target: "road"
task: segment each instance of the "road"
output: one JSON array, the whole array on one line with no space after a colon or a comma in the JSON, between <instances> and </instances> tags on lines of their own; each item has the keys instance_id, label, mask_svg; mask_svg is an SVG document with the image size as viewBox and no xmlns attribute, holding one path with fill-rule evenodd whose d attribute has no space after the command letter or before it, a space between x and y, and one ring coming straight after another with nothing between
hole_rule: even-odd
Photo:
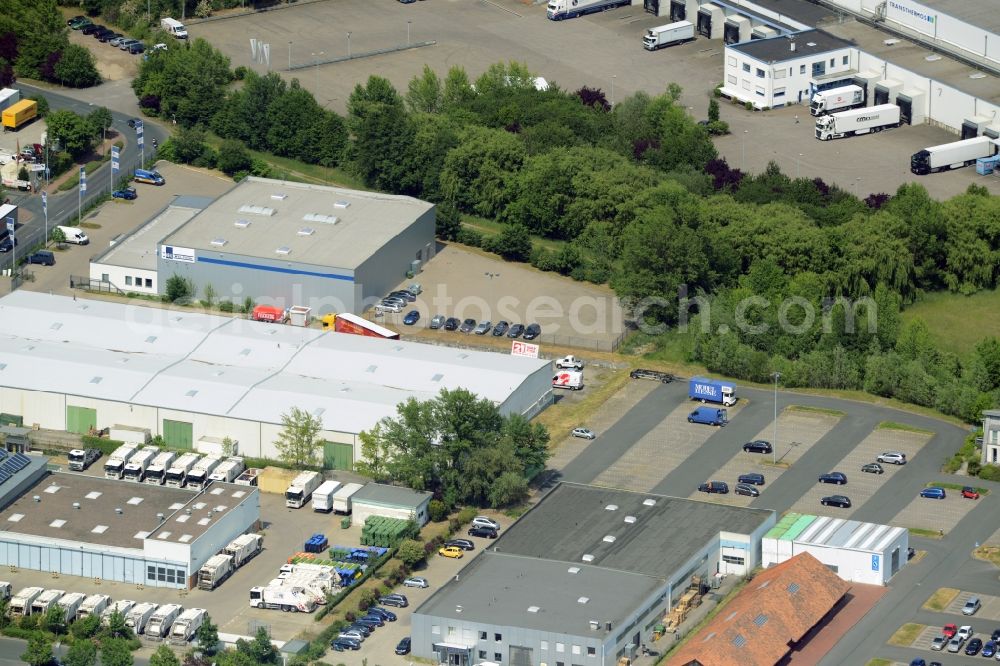
<instances>
[{"instance_id":1,"label":"road","mask_svg":"<svg viewBox=\"0 0 1000 666\"><path fill-rule=\"evenodd\" d=\"M19 261L35 245L41 243L45 234L45 218L43 213L40 193L27 193L12 191L7 193L13 203L19 206L19 224L15 234L17 241L17 256ZM48 228L75 220L78 212L78 193L76 188L63 192L56 192L53 187L48 196ZM128 127L127 121L134 116L112 110L112 129L116 130L125 143L121 158L121 173L126 173L140 166L140 154L133 130ZM16 88L20 89L23 95L43 94L48 101L51 110L70 110L82 115L88 114L95 109L96 105L44 89L19 83ZM105 193L109 193L111 188L111 169L109 161L87 176L87 190L82 201L82 207L86 208L88 202ZM169 134L158 125L149 123L145 125L146 154L149 158L152 139L163 142ZM0 254L0 269L10 268L15 253Z\"/></svg>"},{"instance_id":2,"label":"road","mask_svg":"<svg viewBox=\"0 0 1000 666\"><path fill-rule=\"evenodd\" d=\"M27 642L23 640L4 637L0 639L0 666L23 666L24 662L20 659L20 655L24 653ZM133 654L135 666L148 666L149 662L149 658L144 653L149 650L142 650ZM65 646L60 646L56 653L57 658L61 661L65 656L67 649Z\"/></svg>"}]
</instances>

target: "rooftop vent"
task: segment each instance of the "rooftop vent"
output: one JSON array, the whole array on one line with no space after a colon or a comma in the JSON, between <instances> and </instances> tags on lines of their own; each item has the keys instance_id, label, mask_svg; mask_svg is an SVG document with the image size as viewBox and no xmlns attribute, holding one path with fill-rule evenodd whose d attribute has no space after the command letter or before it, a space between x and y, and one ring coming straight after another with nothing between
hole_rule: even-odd
<instances>
[{"instance_id":1,"label":"rooftop vent","mask_svg":"<svg viewBox=\"0 0 1000 666\"><path fill-rule=\"evenodd\" d=\"M582 596L577 599L577 603L581 604L585 604L589 602L589 597L583 596Z\"/></svg>"},{"instance_id":2,"label":"rooftop vent","mask_svg":"<svg viewBox=\"0 0 1000 666\"><path fill-rule=\"evenodd\" d=\"M538 613L540 609L540 607L536 606L532 605L534 606L530 606L527 608L527 612L532 613Z\"/></svg>"},{"instance_id":3,"label":"rooftop vent","mask_svg":"<svg viewBox=\"0 0 1000 666\"><path fill-rule=\"evenodd\" d=\"M33 495L33 501L37 503L39 503L41 500L40 496L38 495Z\"/></svg>"},{"instance_id":4,"label":"rooftop vent","mask_svg":"<svg viewBox=\"0 0 1000 666\"><path fill-rule=\"evenodd\" d=\"M581 559L585 562L591 562L595 559L593 554L584 554Z\"/></svg>"},{"instance_id":5,"label":"rooftop vent","mask_svg":"<svg viewBox=\"0 0 1000 666\"><path fill-rule=\"evenodd\" d=\"M91 531L92 533L99 534L104 534L107 530L109 526L103 525L96 525Z\"/></svg>"},{"instance_id":6,"label":"rooftop vent","mask_svg":"<svg viewBox=\"0 0 1000 666\"><path fill-rule=\"evenodd\" d=\"M303 227L298 230L297 235L300 236L311 236L315 234L315 229L308 227Z\"/></svg>"},{"instance_id":7,"label":"rooftop vent","mask_svg":"<svg viewBox=\"0 0 1000 666\"><path fill-rule=\"evenodd\" d=\"M609 543L613 543L616 541L616 537L612 535L607 535L603 538L603 542Z\"/></svg>"},{"instance_id":8,"label":"rooftop vent","mask_svg":"<svg viewBox=\"0 0 1000 666\"><path fill-rule=\"evenodd\" d=\"M251 225L251 221L244 219L238 219L234 224L235 227L243 229L247 228Z\"/></svg>"},{"instance_id":9,"label":"rooftop vent","mask_svg":"<svg viewBox=\"0 0 1000 666\"><path fill-rule=\"evenodd\" d=\"M624 520L625 523L632 524L636 522L636 518L635 516L627 515Z\"/></svg>"},{"instance_id":10,"label":"rooftop vent","mask_svg":"<svg viewBox=\"0 0 1000 666\"><path fill-rule=\"evenodd\" d=\"M334 225L338 223L339 219L337 216L323 214L321 213L308 213L301 218L306 222L313 222Z\"/></svg>"},{"instance_id":11,"label":"rooftop vent","mask_svg":"<svg viewBox=\"0 0 1000 666\"><path fill-rule=\"evenodd\" d=\"M192 389L192 390L187 391L185 395L188 397L194 397L198 394L198 390L196 390Z\"/></svg>"},{"instance_id":12,"label":"rooftop vent","mask_svg":"<svg viewBox=\"0 0 1000 666\"><path fill-rule=\"evenodd\" d=\"M568 568L568 573L572 574L576 574L580 572L581 568L574 566Z\"/></svg>"},{"instance_id":13,"label":"rooftop vent","mask_svg":"<svg viewBox=\"0 0 1000 666\"><path fill-rule=\"evenodd\" d=\"M463 607L460 605L456 605L455 611L457 612L455 613L460 613L463 611Z\"/></svg>"},{"instance_id":14,"label":"rooftop vent","mask_svg":"<svg viewBox=\"0 0 1000 666\"><path fill-rule=\"evenodd\" d=\"M273 200L284 200L286 199L288 195L284 193L274 193L269 196Z\"/></svg>"},{"instance_id":15,"label":"rooftop vent","mask_svg":"<svg viewBox=\"0 0 1000 666\"><path fill-rule=\"evenodd\" d=\"M219 247L224 247L228 242L225 238L219 237L211 240L210 243L212 246Z\"/></svg>"},{"instance_id":16,"label":"rooftop vent","mask_svg":"<svg viewBox=\"0 0 1000 666\"><path fill-rule=\"evenodd\" d=\"M593 631L598 631L600 628L600 622L595 620L591 620L589 621L590 629Z\"/></svg>"},{"instance_id":17,"label":"rooftop vent","mask_svg":"<svg viewBox=\"0 0 1000 666\"><path fill-rule=\"evenodd\" d=\"M605 510L610 511L614 511L618 510L618 506L614 504L610 504L605 507Z\"/></svg>"},{"instance_id":18,"label":"rooftop vent","mask_svg":"<svg viewBox=\"0 0 1000 666\"><path fill-rule=\"evenodd\" d=\"M279 247L275 250L276 254L282 255L286 255L290 254L291 249L287 246L282 246L280 247Z\"/></svg>"},{"instance_id":19,"label":"rooftop vent","mask_svg":"<svg viewBox=\"0 0 1000 666\"><path fill-rule=\"evenodd\" d=\"M349 201L343 200L338 200L333 203L334 208L339 209L346 209L351 205Z\"/></svg>"},{"instance_id":20,"label":"rooftop vent","mask_svg":"<svg viewBox=\"0 0 1000 666\"><path fill-rule=\"evenodd\" d=\"M817 44L814 42L807 42L807 46L811 47L815 47Z\"/></svg>"},{"instance_id":21,"label":"rooftop vent","mask_svg":"<svg viewBox=\"0 0 1000 666\"><path fill-rule=\"evenodd\" d=\"M157 339L157 336L150 336L146 338L145 342L150 344L154 343Z\"/></svg>"},{"instance_id":22,"label":"rooftop vent","mask_svg":"<svg viewBox=\"0 0 1000 666\"><path fill-rule=\"evenodd\" d=\"M643 505L646 506L651 507L656 505L656 500L651 498L650 498L643 500Z\"/></svg>"},{"instance_id":23,"label":"rooftop vent","mask_svg":"<svg viewBox=\"0 0 1000 666\"><path fill-rule=\"evenodd\" d=\"M239 212L269 217L274 215L275 211L273 208L256 205L245 204L239 208Z\"/></svg>"},{"instance_id":24,"label":"rooftop vent","mask_svg":"<svg viewBox=\"0 0 1000 666\"><path fill-rule=\"evenodd\" d=\"M123 509L119 507L116 507L115 509L115 513L118 515L122 515L123 513Z\"/></svg>"},{"instance_id":25,"label":"rooftop vent","mask_svg":"<svg viewBox=\"0 0 1000 666\"><path fill-rule=\"evenodd\" d=\"M157 518L160 523L164 522L165 518L165 514L161 512L157 513Z\"/></svg>"}]
</instances>

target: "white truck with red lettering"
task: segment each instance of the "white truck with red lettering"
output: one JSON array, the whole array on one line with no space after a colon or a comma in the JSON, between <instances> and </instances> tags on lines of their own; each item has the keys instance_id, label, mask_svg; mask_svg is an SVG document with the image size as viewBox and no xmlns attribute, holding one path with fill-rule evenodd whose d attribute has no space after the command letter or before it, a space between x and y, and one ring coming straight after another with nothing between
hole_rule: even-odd
<instances>
[{"instance_id":1,"label":"white truck with red lettering","mask_svg":"<svg viewBox=\"0 0 1000 666\"><path fill-rule=\"evenodd\" d=\"M557 388L574 390L578 390L582 389L584 385L583 380L583 372L578 370L560 370L552 377L552 384L553 388Z\"/></svg>"}]
</instances>

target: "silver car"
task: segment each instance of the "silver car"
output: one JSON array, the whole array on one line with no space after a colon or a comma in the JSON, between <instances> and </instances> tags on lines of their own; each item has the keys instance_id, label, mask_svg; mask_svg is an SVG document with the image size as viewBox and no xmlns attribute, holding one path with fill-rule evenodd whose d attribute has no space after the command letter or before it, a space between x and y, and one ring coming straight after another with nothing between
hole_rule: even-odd
<instances>
[{"instance_id":1,"label":"silver car","mask_svg":"<svg viewBox=\"0 0 1000 666\"><path fill-rule=\"evenodd\" d=\"M488 320L481 322L474 330L475 335L484 335L488 333L492 330L492 322Z\"/></svg>"},{"instance_id":2,"label":"silver car","mask_svg":"<svg viewBox=\"0 0 1000 666\"><path fill-rule=\"evenodd\" d=\"M573 437L582 438L592 440L596 438L596 435L591 429L583 427L578 427L573 429L571 433Z\"/></svg>"},{"instance_id":3,"label":"silver car","mask_svg":"<svg viewBox=\"0 0 1000 666\"><path fill-rule=\"evenodd\" d=\"M442 315L438 314L433 317L430 321L429 326L430 329L435 330L440 328L445 324L446 318Z\"/></svg>"},{"instance_id":4,"label":"silver car","mask_svg":"<svg viewBox=\"0 0 1000 666\"><path fill-rule=\"evenodd\" d=\"M887 451L889 452L884 452L877 457L876 461L880 463L889 463L898 465L902 465L906 463L906 454L901 452L893 451Z\"/></svg>"},{"instance_id":5,"label":"silver car","mask_svg":"<svg viewBox=\"0 0 1000 666\"><path fill-rule=\"evenodd\" d=\"M387 312L398 313L403 310L403 306L397 303L391 302L382 302L375 306L375 312Z\"/></svg>"},{"instance_id":6,"label":"silver car","mask_svg":"<svg viewBox=\"0 0 1000 666\"><path fill-rule=\"evenodd\" d=\"M947 651L953 653L958 653L961 649L965 639L958 636L954 636L949 642L947 647Z\"/></svg>"}]
</instances>

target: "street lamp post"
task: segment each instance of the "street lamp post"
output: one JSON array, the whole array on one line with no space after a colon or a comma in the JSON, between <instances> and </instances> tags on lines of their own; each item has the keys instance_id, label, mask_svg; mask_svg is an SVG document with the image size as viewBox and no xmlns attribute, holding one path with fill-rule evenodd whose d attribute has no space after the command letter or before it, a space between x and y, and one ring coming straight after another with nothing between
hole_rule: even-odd
<instances>
[{"instance_id":1,"label":"street lamp post","mask_svg":"<svg viewBox=\"0 0 1000 666\"><path fill-rule=\"evenodd\" d=\"M319 92L318 79L318 73L319 57L323 56L326 53L322 51L317 53L313 53L312 55L314 58L314 69L315 89L315 93L318 97Z\"/></svg>"},{"instance_id":2,"label":"street lamp post","mask_svg":"<svg viewBox=\"0 0 1000 666\"><path fill-rule=\"evenodd\" d=\"M744 130L741 136L741 170L745 170L745 140L749 130Z\"/></svg>"},{"instance_id":3,"label":"street lamp post","mask_svg":"<svg viewBox=\"0 0 1000 666\"><path fill-rule=\"evenodd\" d=\"M353 34L349 31L346 33L347 37L347 57L350 58L351 56L351 34Z\"/></svg>"},{"instance_id":4,"label":"street lamp post","mask_svg":"<svg viewBox=\"0 0 1000 666\"><path fill-rule=\"evenodd\" d=\"M612 75L611 80L611 106L613 107L615 104L615 87L616 75Z\"/></svg>"},{"instance_id":5,"label":"street lamp post","mask_svg":"<svg viewBox=\"0 0 1000 666\"><path fill-rule=\"evenodd\" d=\"M292 55L292 41L288 41L288 69L289 73L291 71Z\"/></svg>"},{"instance_id":6,"label":"street lamp post","mask_svg":"<svg viewBox=\"0 0 1000 666\"><path fill-rule=\"evenodd\" d=\"M411 20L407 20L407 47L411 46L410 31L412 21Z\"/></svg>"},{"instance_id":7,"label":"street lamp post","mask_svg":"<svg viewBox=\"0 0 1000 666\"><path fill-rule=\"evenodd\" d=\"M778 380L781 376L779 372L774 372L772 376L774 380L774 409L773 432L772 460L774 465L776 463L776 453L778 444L777 437L777 388Z\"/></svg>"}]
</instances>

